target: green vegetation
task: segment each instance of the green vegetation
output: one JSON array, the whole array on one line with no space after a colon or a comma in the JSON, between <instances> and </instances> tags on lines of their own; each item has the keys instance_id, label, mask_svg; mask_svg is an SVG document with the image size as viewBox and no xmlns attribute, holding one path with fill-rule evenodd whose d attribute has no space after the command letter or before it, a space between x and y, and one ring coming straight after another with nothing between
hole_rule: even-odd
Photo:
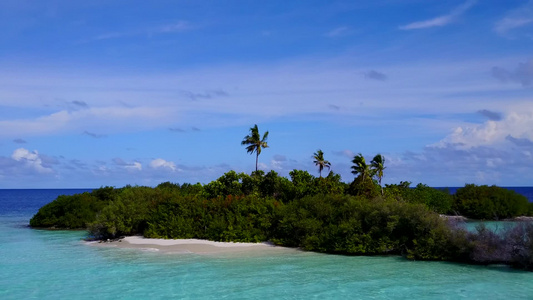
<instances>
[{"instance_id":1,"label":"green vegetation","mask_svg":"<svg viewBox=\"0 0 533 300\"><path fill-rule=\"evenodd\" d=\"M452 208L460 214L470 218L479 219L492 219L497 220L530 214L530 204L527 198L513 191L495 186L477 186L473 184L468 184L458 190L455 194L455 202Z\"/></svg>"},{"instance_id":2,"label":"green vegetation","mask_svg":"<svg viewBox=\"0 0 533 300\"><path fill-rule=\"evenodd\" d=\"M377 154L373 159L371 162L371 167L373 171L374 174L377 178L378 183L381 189L381 194L383 195L382 179L384 175L385 163L385 158L381 154Z\"/></svg>"},{"instance_id":3,"label":"green vegetation","mask_svg":"<svg viewBox=\"0 0 533 300\"><path fill-rule=\"evenodd\" d=\"M472 233L458 227L438 214L462 214L469 217L484 219L499 219L531 214L531 206L524 197L502 188L470 185L458 190L456 195L421 184L412 189L407 181L381 187L385 160L379 153L368 165L360 153L353 158L352 173L357 175L350 184L343 182L340 175L331 172L324 178L320 172L331 165L319 149L313 156L314 162L319 168L319 178L305 171L294 170L289 173L290 179L279 176L274 170L266 173L260 170L247 174L230 171L208 184L181 184L166 182L155 187L129 186L121 188L104 187L91 192L70 196L62 196L42 207L30 222L31 227L86 228L90 237L97 239L109 239L139 234L152 238L197 238L218 241L258 242L271 241L278 245L301 248L305 250L348 255L368 255L399 254L411 259L456 261L481 264L504 263L533 271L533 225L525 223L502 234L496 234L481 228ZM256 161L262 147L266 147L267 132L260 141L256 125L244 141L258 140L260 143L249 143L248 152L256 152Z\"/></svg>"},{"instance_id":4,"label":"green vegetation","mask_svg":"<svg viewBox=\"0 0 533 300\"><path fill-rule=\"evenodd\" d=\"M246 148L247 152L251 154L255 152L256 154L256 173L258 170L258 156L261 154L262 148L268 148L267 140L269 132L267 130L264 134L262 138L261 137L257 125L254 125L254 127L250 128L250 134L244 137L243 142L242 140L241 145L248 145Z\"/></svg>"},{"instance_id":5,"label":"green vegetation","mask_svg":"<svg viewBox=\"0 0 533 300\"><path fill-rule=\"evenodd\" d=\"M198 238L219 241L257 242L269 240L279 245L301 248L305 250L329 253L355 255L399 254L411 259L457 261L483 264L494 263L505 263L525 269L533 269L533 226L526 223L502 235L496 235L483 228L472 234L455 226L435 212L447 212L457 205L449 193L420 184L411 189L407 181L397 185L387 185L382 196L379 192L379 185L374 182L374 198L362 193L352 193L352 188L372 181L344 184L339 175L332 172L326 177L317 178L305 171L292 170L290 181L272 171L266 174L260 170L249 175L230 171L211 183L204 185L178 184L166 182L155 187L129 186L117 189L106 187L78 195L60 197L40 209L30 222L32 227L87 228L92 238L103 239L139 234L152 238ZM466 186L467 190L485 187ZM360 187L356 191L366 190Z\"/></svg>"},{"instance_id":6,"label":"green vegetation","mask_svg":"<svg viewBox=\"0 0 533 300\"><path fill-rule=\"evenodd\" d=\"M353 158L352 163L355 164L351 167L352 169L352 174L353 174L358 177L360 182L365 182L367 178L370 178L372 174L371 171L370 167L366 162L364 156L360 153Z\"/></svg>"},{"instance_id":7,"label":"green vegetation","mask_svg":"<svg viewBox=\"0 0 533 300\"><path fill-rule=\"evenodd\" d=\"M390 197L394 197L402 201L410 203L423 204L431 210L440 214L446 214L451 212L454 199L452 195L447 191L435 189L423 184L419 184L414 188L410 188L410 182L402 182L398 185L387 185L384 193Z\"/></svg>"},{"instance_id":8,"label":"green vegetation","mask_svg":"<svg viewBox=\"0 0 533 300\"><path fill-rule=\"evenodd\" d=\"M322 170L325 168L323 167L327 167L329 171L331 165L332 164L328 161L324 159L324 155L323 151L319 149L318 151L314 153L313 157L314 161L313 161L315 165L319 167L319 176L321 179L322 175Z\"/></svg>"},{"instance_id":9,"label":"green vegetation","mask_svg":"<svg viewBox=\"0 0 533 300\"><path fill-rule=\"evenodd\" d=\"M97 214L105 208L115 197L117 190L111 187L104 187L89 193L87 192L70 196L60 196L54 201L43 206L35 216L30 221L30 226L36 227L71 229L82 229L87 228L89 224L95 220Z\"/></svg>"}]
</instances>

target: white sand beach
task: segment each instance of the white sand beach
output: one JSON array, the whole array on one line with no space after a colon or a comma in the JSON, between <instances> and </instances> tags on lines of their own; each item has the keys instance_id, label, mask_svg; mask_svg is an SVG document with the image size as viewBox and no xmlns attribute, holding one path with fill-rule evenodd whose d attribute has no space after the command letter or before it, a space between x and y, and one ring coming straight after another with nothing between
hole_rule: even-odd
<instances>
[{"instance_id":1,"label":"white sand beach","mask_svg":"<svg viewBox=\"0 0 533 300\"><path fill-rule=\"evenodd\" d=\"M151 239L138 236L130 236L121 239L107 242L88 242L89 245L101 247L111 247L137 249L148 251L171 253L217 254L228 253L240 253L257 254L278 253L297 252L297 249L276 246L267 242L259 243L216 242L198 239Z\"/></svg>"}]
</instances>

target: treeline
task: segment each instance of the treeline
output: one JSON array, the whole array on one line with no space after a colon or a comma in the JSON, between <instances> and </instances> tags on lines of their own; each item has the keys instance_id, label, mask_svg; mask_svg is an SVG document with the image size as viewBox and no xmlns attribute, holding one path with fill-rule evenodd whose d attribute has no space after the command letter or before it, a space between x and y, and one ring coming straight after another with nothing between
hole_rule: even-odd
<instances>
[{"instance_id":1,"label":"treeline","mask_svg":"<svg viewBox=\"0 0 533 300\"><path fill-rule=\"evenodd\" d=\"M533 207L526 198L511 191L495 187L468 185L458 190L455 195L420 184L412 189L407 181L381 188L377 181L359 176L351 183L344 183L339 175L331 172L325 177L315 177L305 171L295 170L290 173L290 179L280 176L274 171L267 173L257 171L249 175L232 171L207 184L178 184L167 182L154 187L128 186L121 188L106 187L78 195L62 196L42 207L30 221L32 227L87 228L92 238L103 239L139 234L153 238L197 238L218 241L231 241L250 242L271 241L279 245L302 248L311 251L355 255L398 254L414 259L441 260L477 263L506 263L528 269L533 269L533 225L521 224L522 239L517 238L519 229L509 235L515 238L489 236L486 230L470 233L453 226L438 214L463 214L470 217L497 219L532 214ZM492 253L493 245L500 245L498 253ZM503 246L512 241L513 247Z\"/></svg>"}]
</instances>

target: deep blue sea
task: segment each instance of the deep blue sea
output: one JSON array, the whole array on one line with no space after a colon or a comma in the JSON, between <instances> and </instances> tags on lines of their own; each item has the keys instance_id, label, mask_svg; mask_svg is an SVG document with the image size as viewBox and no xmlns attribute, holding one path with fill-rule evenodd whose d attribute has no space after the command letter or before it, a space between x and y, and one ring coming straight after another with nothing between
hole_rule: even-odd
<instances>
[{"instance_id":1,"label":"deep blue sea","mask_svg":"<svg viewBox=\"0 0 533 300\"><path fill-rule=\"evenodd\" d=\"M85 190L0 190L0 299L244 299L458 299L533 299L533 273L514 270L504 266L473 266L450 263L409 261L399 257L361 257L328 255L304 252L243 256L183 254L164 254L131 249L108 248L89 246L84 243L85 231L63 231L35 230L27 227L29 220L41 206L54 200L58 195L78 193Z\"/></svg>"}]
</instances>

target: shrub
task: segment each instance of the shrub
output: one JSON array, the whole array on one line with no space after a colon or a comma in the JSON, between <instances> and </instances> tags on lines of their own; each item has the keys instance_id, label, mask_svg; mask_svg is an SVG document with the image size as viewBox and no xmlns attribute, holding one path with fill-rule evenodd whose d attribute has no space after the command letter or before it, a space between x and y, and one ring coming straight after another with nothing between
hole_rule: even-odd
<instances>
[{"instance_id":1,"label":"shrub","mask_svg":"<svg viewBox=\"0 0 533 300\"><path fill-rule=\"evenodd\" d=\"M453 209L460 214L470 218L479 219L492 219L496 220L515 217L528 214L529 204L527 198L511 190L494 186L477 186L473 184L468 184L463 188L458 189L454 197L454 202Z\"/></svg>"},{"instance_id":2,"label":"shrub","mask_svg":"<svg viewBox=\"0 0 533 300\"><path fill-rule=\"evenodd\" d=\"M50 228L83 229L87 228L88 224L94 221L98 212L115 199L116 191L111 187L104 187L93 191L91 193L87 192L81 194L69 195L62 195L58 197L53 201L40 208L38 212L30 219L30 226L35 227Z\"/></svg>"},{"instance_id":3,"label":"shrub","mask_svg":"<svg viewBox=\"0 0 533 300\"><path fill-rule=\"evenodd\" d=\"M115 200L110 203L98 213L95 220L89 224L88 228L90 236L97 239L112 238L128 235L142 234L147 226L146 220L156 205L172 194L170 193L165 193L160 190L147 187L125 187L118 192Z\"/></svg>"}]
</instances>

